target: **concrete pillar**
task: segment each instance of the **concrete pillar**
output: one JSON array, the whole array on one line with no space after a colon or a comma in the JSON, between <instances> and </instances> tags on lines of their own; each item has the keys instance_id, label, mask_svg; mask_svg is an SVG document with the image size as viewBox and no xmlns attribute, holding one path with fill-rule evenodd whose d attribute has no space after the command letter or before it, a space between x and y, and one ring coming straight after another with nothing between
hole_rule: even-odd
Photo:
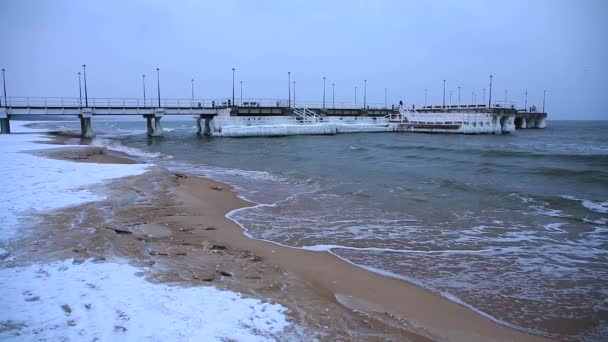
<instances>
[{"instance_id":1,"label":"concrete pillar","mask_svg":"<svg viewBox=\"0 0 608 342\"><path fill-rule=\"evenodd\" d=\"M197 116L196 121L196 133L197 135L201 135L202 134L201 117L199 116Z\"/></svg>"},{"instance_id":2,"label":"concrete pillar","mask_svg":"<svg viewBox=\"0 0 608 342\"><path fill-rule=\"evenodd\" d=\"M11 133L10 132L10 119L8 114L8 110L5 108L0 108L0 133L5 134Z\"/></svg>"},{"instance_id":3,"label":"concrete pillar","mask_svg":"<svg viewBox=\"0 0 608 342\"><path fill-rule=\"evenodd\" d=\"M147 121L147 135L149 136L153 136L154 134L154 127L152 124L153 119L153 115L144 115Z\"/></svg>"},{"instance_id":4,"label":"concrete pillar","mask_svg":"<svg viewBox=\"0 0 608 342\"><path fill-rule=\"evenodd\" d=\"M502 133L510 133L514 131L515 131L514 118L515 120L514 116L505 116L501 117L501 129Z\"/></svg>"},{"instance_id":5,"label":"concrete pillar","mask_svg":"<svg viewBox=\"0 0 608 342\"><path fill-rule=\"evenodd\" d=\"M79 116L81 125L81 137L86 138L92 138L96 135L92 129L92 125L91 121L93 114L93 110L90 108L83 108Z\"/></svg>"},{"instance_id":6,"label":"concrete pillar","mask_svg":"<svg viewBox=\"0 0 608 342\"><path fill-rule=\"evenodd\" d=\"M537 123L536 128L537 128L541 129L546 128L546 118L541 118L537 120Z\"/></svg>"},{"instance_id":7,"label":"concrete pillar","mask_svg":"<svg viewBox=\"0 0 608 342\"><path fill-rule=\"evenodd\" d=\"M161 120L165 113L164 108L157 108L153 114L147 114L143 116L147 119L147 136L162 136L163 130L161 124ZM154 120L154 125L152 124L152 120Z\"/></svg>"},{"instance_id":8,"label":"concrete pillar","mask_svg":"<svg viewBox=\"0 0 608 342\"><path fill-rule=\"evenodd\" d=\"M207 135L211 135L211 125L210 125L212 118L207 117L206 119L205 117L205 123L204 134Z\"/></svg>"},{"instance_id":9,"label":"concrete pillar","mask_svg":"<svg viewBox=\"0 0 608 342\"><path fill-rule=\"evenodd\" d=\"M521 119L521 123L519 128L522 129L526 129L527 127L527 122L526 118L522 117Z\"/></svg>"}]
</instances>

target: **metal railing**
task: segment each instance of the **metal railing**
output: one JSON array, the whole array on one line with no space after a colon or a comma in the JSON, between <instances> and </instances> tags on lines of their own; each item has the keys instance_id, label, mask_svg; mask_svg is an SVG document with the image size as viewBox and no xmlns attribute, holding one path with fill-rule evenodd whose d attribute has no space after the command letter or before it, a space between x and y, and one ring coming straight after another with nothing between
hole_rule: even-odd
<instances>
[{"instance_id":1,"label":"metal railing","mask_svg":"<svg viewBox=\"0 0 608 342\"><path fill-rule=\"evenodd\" d=\"M88 100L72 97L8 97L6 105L3 100L2 106L10 108L12 107L55 108L78 108L87 106L94 108L157 108L159 104L158 98L109 98L88 98ZM160 99L160 106L164 108L202 108L225 107L233 105L248 107L288 107L289 103L287 99L275 99L257 98L235 99L234 104L231 98L221 98L217 99ZM324 107L322 101L298 101L291 104L291 108L324 108L328 110L335 109L363 109L363 105L347 102L337 102L330 104L326 102ZM392 109L377 103L371 103L366 106L370 109Z\"/></svg>"}]
</instances>

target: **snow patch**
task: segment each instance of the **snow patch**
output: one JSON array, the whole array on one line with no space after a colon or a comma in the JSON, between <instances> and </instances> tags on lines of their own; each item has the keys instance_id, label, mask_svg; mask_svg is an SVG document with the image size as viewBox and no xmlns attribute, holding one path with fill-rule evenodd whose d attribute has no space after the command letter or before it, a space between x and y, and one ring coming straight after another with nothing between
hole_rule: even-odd
<instances>
[{"instance_id":1,"label":"snow patch","mask_svg":"<svg viewBox=\"0 0 608 342\"><path fill-rule=\"evenodd\" d=\"M0 339L37 340L71 340L180 341L266 341L271 340L289 325L284 314L286 310L283 306L241 297L238 293L218 290L212 287L184 287L150 283L136 274L142 270L124 263L94 263L90 261L75 266L71 259L45 265L0 269L0 296L3 300L3 308L0 312Z\"/></svg>"},{"instance_id":2,"label":"snow patch","mask_svg":"<svg viewBox=\"0 0 608 342\"><path fill-rule=\"evenodd\" d=\"M0 136L0 176L3 181L3 190L0 194L0 241L11 239L14 235L19 222L19 217L32 210L41 211L56 209L101 199L100 196L82 188L111 179L140 174L147 170L147 165L139 164L106 164L80 163L46 158L22 152L27 151L50 149L57 149L58 145L42 144L36 144L35 141L47 141L51 139L47 136L36 134L9 134ZM30 122L21 122L12 127L27 132L29 128L22 126ZM82 146L67 146L73 148L82 148Z\"/></svg>"}]
</instances>

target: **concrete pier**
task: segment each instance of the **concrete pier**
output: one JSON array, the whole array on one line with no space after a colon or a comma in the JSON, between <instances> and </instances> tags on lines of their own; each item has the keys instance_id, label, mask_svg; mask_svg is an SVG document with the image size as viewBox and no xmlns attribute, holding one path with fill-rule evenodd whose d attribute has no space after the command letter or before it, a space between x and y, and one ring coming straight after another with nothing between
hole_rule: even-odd
<instances>
[{"instance_id":1,"label":"concrete pier","mask_svg":"<svg viewBox=\"0 0 608 342\"><path fill-rule=\"evenodd\" d=\"M211 135L211 122L214 118L207 115L197 115L196 118L196 134L199 135ZM203 121L201 120L204 120L204 127L203 125Z\"/></svg>"},{"instance_id":2,"label":"concrete pier","mask_svg":"<svg viewBox=\"0 0 608 342\"><path fill-rule=\"evenodd\" d=\"M7 109L5 108L0 108L0 133L5 134L11 133L10 132L10 120Z\"/></svg>"},{"instance_id":3,"label":"concrete pier","mask_svg":"<svg viewBox=\"0 0 608 342\"><path fill-rule=\"evenodd\" d=\"M92 127L91 120L93 116L93 110L90 108L82 108L81 113L79 115L81 126L81 137L86 138L92 138L96 135L92 129Z\"/></svg>"},{"instance_id":4,"label":"concrete pier","mask_svg":"<svg viewBox=\"0 0 608 342\"><path fill-rule=\"evenodd\" d=\"M147 114L143 116L147 121L147 136L163 136L163 130L161 124L161 119L165 114L165 110L162 108L156 108L153 114Z\"/></svg>"}]
</instances>

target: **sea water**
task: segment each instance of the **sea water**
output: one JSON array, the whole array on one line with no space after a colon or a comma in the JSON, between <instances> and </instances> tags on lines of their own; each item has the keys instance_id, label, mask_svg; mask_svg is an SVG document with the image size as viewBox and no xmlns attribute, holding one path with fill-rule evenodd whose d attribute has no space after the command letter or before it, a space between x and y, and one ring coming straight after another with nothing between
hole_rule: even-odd
<instances>
[{"instance_id":1,"label":"sea water","mask_svg":"<svg viewBox=\"0 0 608 342\"><path fill-rule=\"evenodd\" d=\"M509 326L566 340L601 340L608 335L608 122L551 121L545 130L520 130L508 135L466 135L395 133L347 134L331 136L295 136L272 138L219 138L199 137L194 134L194 120L164 121L167 131L163 137L146 137L144 119L131 122L94 122L94 129L105 134L98 136L97 143L140 155L149 161L178 170L206 176L234 185L239 195L258 205L231 213L230 218L242 225L248 235L294 247L328 251L361 267L422 286ZM76 128L78 123L60 123L61 128Z\"/></svg>"}]
</instances>

